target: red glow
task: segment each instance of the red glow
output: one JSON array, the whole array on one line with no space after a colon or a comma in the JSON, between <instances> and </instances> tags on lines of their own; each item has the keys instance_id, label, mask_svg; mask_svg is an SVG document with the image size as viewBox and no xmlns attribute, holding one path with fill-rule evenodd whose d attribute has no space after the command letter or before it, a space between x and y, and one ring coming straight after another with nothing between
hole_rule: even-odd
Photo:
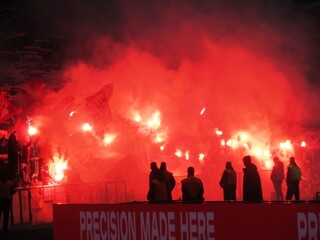
<instances>
[{"instance_id":1,"label":"red glow","mask_svg":"<svg viewBox=\"0 0 320 240\"><path fill-rule=\"evenodd\" d=\"M180 150L176 150L175 154L176 156L181 158L183 155L182 151Z\"/></svg>"},{"instance_id":2,"label":"red glow","mask_svg":"<svg viewBox=\"0 0 320 240\"><path fill-rule=\"evenodd\" d=\"M224 133L223 132L217 129L216 132L217 135L220 136Z\"/></svg>"},{"instance_id":3,"label":"red glow","mask_svg":"<svg viewBox=\"0 0 320 240\"><path fill-rule=\"evenodd\" d=\"M160 113L159 111L156 111L152 116L147 122L147 125L151 128L155 128L155 129L159 128L161 124Z\"/></svg>"},{"instance_id":4,"label":"red glow","mask_svg":"<svg viewBox=\"0 0 320 240\"><path fill-rule=\"evenodd\" d=\"M37 128L33 126L29 126L28 130L28 134L31 136L38 134L38 132L39 132Z\"/></svg>"},{"instance_id":5,"label":"red glow","mask_svg":"<svg viewBox=\"0 0 320 240\"><path fill-rule=\"evenodd\" d=\"M53 176L53 177L56 182L59 182L63 180L65 176L65 170L67 169L68 165L67 161L65 160L63 156L62 157L57 154L56 153L53 157L52 162L50 162L49 167L49 171L51 176Z\"/></svg>"},{"instance_id":6,"label":"red glow","mask_svg":"<svg viewBox=\"0 0 320 240\"><path fill-rule=\"evenodd\" d=\"M110 133L104 135L103 143L106 145L107 145L113 142L116 137L116 135L114 134L108 134Z\"/></svg>"},{"instance_id":7,"label":"red glow","mask_svg":"<svg viewBox=\"0 0 320 240\"><path fill-rule=\"evenodd\" d=\"M185 159L188 160L189 160L190 157L189 152L190 151L186 151L185 154Z\"/></svg>"},{"instance_id":8,"label":"red glow","mask_svg":"<svg viewBox=\"0 0 320 240\"><path fill-rule=\"evenodd\" d=\"M93 130L92 126L88 123L84 123L86 124L83 124L82 129L83 131L88 132L92 131Z\"/></svg>"},{"instance_id":9,"label":"red glow","mask_svg":"<svg viewBox=\"0 0 320 240\"><path fill-rule=\"evenodd\" d=\"M293 62L299 59L288 55L282 48L289 42L299 45L277 28L269 27L264 18L257 22L257 27L248 29L230 14L228 8L221 12L226 22L221 20L220 11L216 10L217 14L190 13L192 8L184 7L165 11L155 27L139 26L141 16L137 14L129 23L125 23L124 35L130 37L122 42L113 42L110 37L93 33L91 45L85 52L92 53L91 57L82 61L75 61L63 69L62 78L67 83L56 91L48 91L34 114L43 121L42 130L45 159L51 159L52 150L57 148L65 154L70 172L78 177L77 181L88 182L126 180L133 199L127 200L145 200L148 184L149 163L166 161L169 169L179 178L185 177L187 167L194 166L197 174L207 181L209 199L221 199L219 188L212 190L212 184L217 183L226 161L232 161L237 172L243 168L242 158L246 153L255 156L254 160L260 170L269 170L271 156L279 154L287 164L288 157L295 154L294 143L299 146L292 136L301 137L301 128L287 127L317 119L311 105L304 102L311 98L318 99L314 94L307 91L304 73L305 67ZM107 83L114 84L112 98L102 90ZM300 49L289 44L287 49ZM287 139L292 137L291 141L282 143L283 139ZM173 197L179 198L179 188ZM254 24L256 19L250 19L250 23ZM271 181L267 176L265 182Z\"/></svg>"},{"instance_id":10,"label":"red glow","mask_svg":"<svg viewBox=\"0 0 320 240\"><path fill-rule=\"evenodd\" d=\"M204 159L205 155L202 153L200 153L199 156L199 160L201 163Z\"/></svg>"},{"instance_id":11,"label":"red glow","mask_svg":"<svg viewBox=\"0 0 320 240\"><path fill-rule=\"evenodd\" d=\"M134 118L135 121L137 122L141 122L142 119L140 115L138 114L136 114Z\"/></svg>"}]
</instances>

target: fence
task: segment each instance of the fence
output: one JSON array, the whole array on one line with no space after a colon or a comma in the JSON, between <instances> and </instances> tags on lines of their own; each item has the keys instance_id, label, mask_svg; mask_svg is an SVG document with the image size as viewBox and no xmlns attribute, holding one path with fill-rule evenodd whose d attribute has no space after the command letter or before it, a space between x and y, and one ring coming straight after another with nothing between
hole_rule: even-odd
<instances>
[{"instance_id":1,"label":"fence","mask_svg":"<svg viewBox=\"0 0 320 240\"><path fill-rule=\"evenodd\" d=\"M53 221L52 208L52 204L56 204L60 203L67 204L91 204L114 203L127 202L127 187L125 181L116 181L118 182L89 183L66 185L57 185L35 186L24 188L17 188L17 192L13 196L11 214L11 226L35 223L44 223Z\"/></svg>"}]
</instances>

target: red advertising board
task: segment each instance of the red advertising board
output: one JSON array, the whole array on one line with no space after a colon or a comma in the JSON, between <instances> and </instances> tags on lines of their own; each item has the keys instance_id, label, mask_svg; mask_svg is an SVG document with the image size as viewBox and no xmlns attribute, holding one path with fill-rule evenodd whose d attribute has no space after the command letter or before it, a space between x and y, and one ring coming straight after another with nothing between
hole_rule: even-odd
<instances>
[{"instance_id":1,"label":"red advertising board","mask_svg":"<svg viewBox=\"0 0 320 240\"><path fill-rule=\"evenodd\" d=\"M165 204L131 203L123 204L62 204L53 206L54 236L55 240L74 239L89 240L120 239L154 240L158 239L177 240L213 239L218 240L238 240L242 239L251 240L274 240L278 239L303 240L320 240L320 202L316 202L260 203L220 203L186 204L179 203Z\"/></svg>"}]
</instances>

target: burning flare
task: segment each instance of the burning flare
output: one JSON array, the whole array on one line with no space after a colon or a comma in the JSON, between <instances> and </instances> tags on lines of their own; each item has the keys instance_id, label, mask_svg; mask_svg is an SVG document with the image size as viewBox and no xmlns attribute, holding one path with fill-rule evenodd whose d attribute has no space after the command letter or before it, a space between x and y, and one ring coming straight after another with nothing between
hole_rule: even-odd
<instances>
[{"instance_id":1,"label":"burning flare","mask_svg":"<svg viewBox=\"0 0 320 240\"><path fill-rule=\"evenodd\" d=\"M50 174L56 182L61 182L65 177L65 171L68 167L68 163L64 158L64 156L59 156L59 154L57 153L53 155L53 160L49 165L49 172Z\"/></svg>"}]
</instances>

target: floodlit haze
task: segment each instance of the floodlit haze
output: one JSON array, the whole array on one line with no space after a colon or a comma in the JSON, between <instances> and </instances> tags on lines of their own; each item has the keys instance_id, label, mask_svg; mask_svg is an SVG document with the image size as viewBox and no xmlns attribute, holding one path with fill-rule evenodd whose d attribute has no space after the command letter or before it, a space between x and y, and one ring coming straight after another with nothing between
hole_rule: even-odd
<instances>
[{"instance_id":1,"label":"floodlit haze","mask_svg":"<svg viewBox=\"0 0 320 240\"><path fill-rule=\"evenodd\" d=\"M29 8L44 20L38 31L53 31L66 37L66 60L63 66L63 85L57 90L48 89L39 107L34 110L33 117L43 135L42 140L51 153L56 151L64 155L77 179L85 182L123 180L134 182L128 188L133 200L145 200L150 161L166 161L168 167L179 180L186 175L186 168L191 165L195 166L196 172L205 182L206 200L223 199L218 182L226 161L231 160L239 174L243 166L242 157L246 154L253 154L253 147L271 151L270 155L255 158L255 162L260 169L267 170L265 162L271 159L274 148L289 138L293 144L299 144L305 131L302 126L319 120L319 96L315 88L317 84L306 77L314 46L310 37L313 26L292 1L178 1L57 1L51 2L33 1ZM249 135L249 147L230 153L220 142L234 138L241 130ZM93 131L83 132L80 127L87 122L92 125ZM184 155L181 159L174 154L180 149ZM265 183L265 195L269 196L267 190L270 183ZM113 134L109 139L103 140L106 133ZM176 189L174 198L178 198L180 189ZM216 135L216 129L223 131L222 135ZM199 154L204 154L204 158L199 161ZM98 92L107 93L100 98ZM285 162L289 155L283 155ZM158 115L151 120L156 111ZM267 174L264 181L269 181Z\"/></svg>"}]
</instances>

